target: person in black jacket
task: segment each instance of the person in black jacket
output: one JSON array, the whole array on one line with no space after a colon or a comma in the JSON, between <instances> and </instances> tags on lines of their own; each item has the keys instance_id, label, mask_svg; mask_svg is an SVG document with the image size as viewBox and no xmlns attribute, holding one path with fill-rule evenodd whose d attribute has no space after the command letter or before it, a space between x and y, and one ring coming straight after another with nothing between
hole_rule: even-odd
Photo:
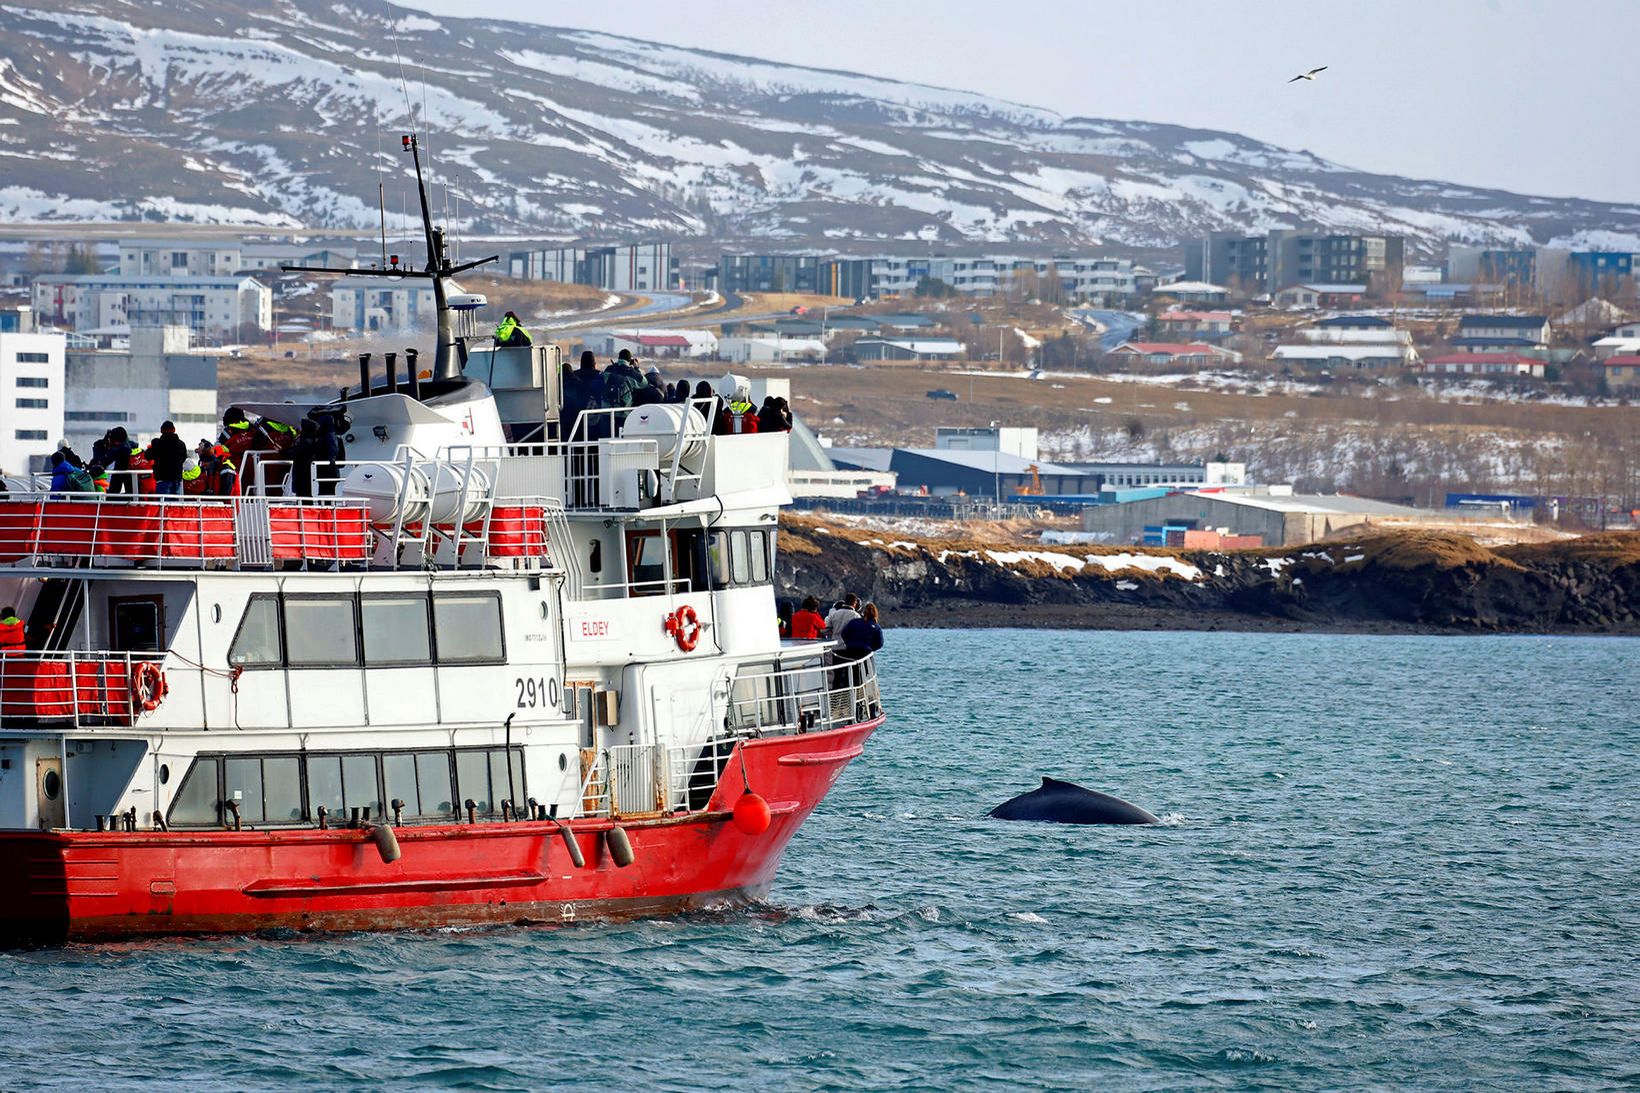
<instances>
[{"instance_id":1,"label":"person in black jacket","mask_svg":"<svg viewBox=\"0 0 1640 1093\"><path fill-rule=\"evenodd\" d=\"M313 471L315 464L327 455L326 446L321 440L318 422L308 417L301 422L298 436L290 451L291 465L291 491L294 496L308 498L315 496Z\"/></svg>"},{"instance_id":2,"label":"person in black jacket","mask_svg":"<svg viewBox=\"0 0 1640 1093\"><path fill-rule=\"evenodd\" d=\"M156 494L164 496L180 496L182 492L182 471L189 454L186 443L177 435L174 422L166 421L162 425L160 434L151 442L145 454L152 463ZM117 461L108 464L111 480L116 480L116 471L129 469L129 452L122 468Z\"/></svg>"}]
</instances>

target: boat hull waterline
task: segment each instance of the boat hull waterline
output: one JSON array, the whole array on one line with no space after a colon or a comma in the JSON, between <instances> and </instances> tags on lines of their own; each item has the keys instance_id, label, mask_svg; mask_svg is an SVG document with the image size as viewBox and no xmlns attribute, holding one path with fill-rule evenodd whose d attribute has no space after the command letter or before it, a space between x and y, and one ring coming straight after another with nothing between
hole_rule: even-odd
<instances>
[{"instance_id":1,"label":"boat hull waterline","mask_svg":"<svg viewBox=\"0 0 1640 1093\"><path fill-rule=\"evenodd\" d=\"M0 832L0 874L18 881L0 908L0 944L109 940L152 935L238 933L275 929L339 931L635 918L752 901L767 892L785 846L883 720L882 715L841 729L745 741L739 745L704 811L634 818L405 826L394 828L403 856L386 863L368 828L187 832ZM750 835L734 825L731 811L748 786L768 802L771 816L767 831ZM611 859L606 833L618 824L628 835L634 860L624 868ZM580 848L585 866L575 866L564 840L566 829Z\"/></svg>"}]
</instances>

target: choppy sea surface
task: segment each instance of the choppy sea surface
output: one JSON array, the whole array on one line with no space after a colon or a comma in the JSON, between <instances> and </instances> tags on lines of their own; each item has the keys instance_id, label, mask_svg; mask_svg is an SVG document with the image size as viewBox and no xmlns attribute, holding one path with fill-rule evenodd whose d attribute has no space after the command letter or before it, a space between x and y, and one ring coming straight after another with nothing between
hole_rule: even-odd
<instances>
[{"instance_id":1,"label":"choppy sea surface","mask_svg":"<svg viewBox=\"0 0 1640 1093\"><path fill-rule=\"evenodd\" d=\"M0 1087L192 1088L755 1089L1633 1088L1640 1083L1640 642L1629 640L995 631L891 631L882 669L891 719L794 842L766 906L630 924L304 937L232 937L0 953ZM1086 828L987 821L988 808L1035 785L1047 773L1125 797L1164 817L1163 826Z\"/></svg>"}]
</instances>

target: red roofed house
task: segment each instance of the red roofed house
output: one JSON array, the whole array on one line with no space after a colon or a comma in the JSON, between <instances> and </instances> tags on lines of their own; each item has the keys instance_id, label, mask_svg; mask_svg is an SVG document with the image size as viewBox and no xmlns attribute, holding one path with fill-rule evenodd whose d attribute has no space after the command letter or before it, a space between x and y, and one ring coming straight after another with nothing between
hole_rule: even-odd
<instances>
[{"instance_id":1,"label":"red roofed house","mask_svg":"<svg viewBox=\"0 0 1640 1093\"><path fill-rule=\"evenodd\" d=\"M1422 366L1425 373L1450 375L1465 374L1492 376L1521 376L1541 379L1545 377L1546 365L1543 360L1514 353L1488 352L1467 352L1440 356L1426 360Z\"/></svg>"},{"instance_id":2,"label":"red roofed house","mask_svg":"<svg viewBox=\"0 0 1640 1093\"><path fill-rule=\"evenodd\" d=\"M1240 354L1210 345L1194 343L1126 342L1111 351L1112 355L1138 358L1147 363L1196 367L1239 362Z\"/></svg>"},{"instance_id":3,"label":"red roofed house","mask_svg":"<svg viewBox=\"0 0 1640 1093\"><path fill-rule=\"evenodd\" d=\"M1611 357L1602 362L1608 389L1614 393L1640 390L1640 354L1624 354Z\"/></svg>"},{"instance_id":4,"label":"red roofed house","mask_svg":"<svg viewBox=\"0 0 1640 1093\"><path fill-rule=\"evenodd\" d=\"M1159 331L1168 336L1189 338L1212 337L1222 337L1232 333L1233 313L1226 311L1200 311L1180 309L1158 313L1155 320Z\"/></svg>"},{"instance_id":5,"label":"red roofed house","mask_svg":"<svg viewBox=\"0 0 1640 1093\"><path fill-rule=\"evenodd\" d=\"M632 350L635 356L640 358L659 357L678 357L687 354L691 344L688 338L682 335L670 334L635 334L633 335L614 335L611 340L616 352L623 348Z\"/></svg>"}]
</instances>

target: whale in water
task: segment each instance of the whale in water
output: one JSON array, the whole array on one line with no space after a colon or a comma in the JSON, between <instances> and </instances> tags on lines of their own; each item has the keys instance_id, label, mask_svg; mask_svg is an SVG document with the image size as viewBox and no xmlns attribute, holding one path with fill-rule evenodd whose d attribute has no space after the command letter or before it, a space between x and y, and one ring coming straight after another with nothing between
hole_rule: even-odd
<instances>
[{"instance_id":1,"label":"whale in water","mask_svg":"<svg viewBox=\"0 0 1640 1093\"><path fill-rule=\"evenodd\" d=\"M1154 824L1159 822L1158 818L1147 810L1115 797L1087 789L1075 784L1043 776L1041 787L1018 796L998 806L989 813L991 817L1004 820L1081 824Z\"/></svg>"}]
</instances>

